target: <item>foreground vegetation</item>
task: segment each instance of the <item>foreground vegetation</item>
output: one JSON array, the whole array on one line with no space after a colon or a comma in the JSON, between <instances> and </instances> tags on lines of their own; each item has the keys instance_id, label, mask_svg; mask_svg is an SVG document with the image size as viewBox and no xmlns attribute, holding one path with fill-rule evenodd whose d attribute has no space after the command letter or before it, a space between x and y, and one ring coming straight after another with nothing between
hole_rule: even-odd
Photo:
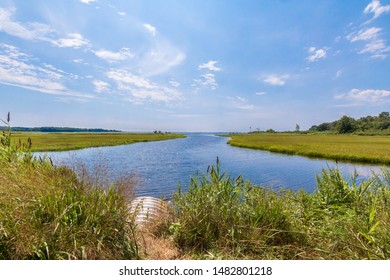
<instances>
[{"instance_id":1,"label":"foreground vegetation","mask_svg":"<svg viewBox=\"0 0 390 280\"><path fill-rule=\"evenodd\" d=\"M295 155L300 155L310 157L349 161L366 163L383 164L390 165L390 136L368 136L346 135L318 134L299 134L277 133L254 133L250 134L234 134L228 135L232 138L228 142L228 144L239 147L266 150L273 152Z\"/></svg>"},{"instance_id":2,"label":"foreground vegetation","mask_svg":"<svg viewBox=\"0 0 390 280\"><path fill-rule=\"evenodd\" d=\"M91 147L110 146L129 144L139 142L158 141L185 137L183 136L185 135L169 133L18 133L12 132L12 138L16 145L19 141L25 142L30 138L33 144L32 147L32 151L58 151L82 149Z\"/></svg>"},{"instance_id":3,"label":"foreground vegetation","mask_svg":"<svg viewBox=\"0 0 390 280\"><path fill-rule=\"evenodd\" d=\"M276 192L265 188L255 186L241 177L232 178L221 172L219 164L214 167L210 167L207 174L193 179L187 192L175 193L174 204L176 208L176 222L170 228L173 237L180 249L200 259L370 259L390 259L390 172L383 169L383 174L374 176L368 180L357 184L356 177L347 182L337 169L324 170L317 178L317 190L311 194L304 191L297 192L289 191Z\"/></svg>"},{"instance_id":4,"label":"foreground vegetation","mask_svg":"<svg viewBox=\"0 0 390 280\"><path fill-rule=\"evenodd\" d=\"M31 141L13 146L10 130L3 132L0 143L0 259L139 259L138 242L135 236L135 227L128 209L128 201L131 197L131 192L133 185L131 178L121 180L111 185L104 184L104 180L98 180L89 176L85 170L80 170L78 177L75 172L66 167L53 166L48 159L34 159L30 150Z\"/></svg>"},{"instance_id":5,"label":"foreground vegetation","mask_svg":"<svg viewBox=\"0 0 390 280\"><path fill-rule=\"evenodd\" d=\"M390 259L390 169L383 170L382 174L373 174L372 178L358 183L355 175L347 181L337 169L324 170L317 177L317 188L313 193L288 191L276 191L253 185L242 177L232 178L223 173L219 163L209 167L206 174L194 177L185 191L179 188L173 197L171 214L143 227L136 226L133 213L129 213L129 204L133 198L132 190L134 183L131 175L112 184L105 182L104 174L97 172L97 177L91 177L84 169L76 170L52 165L49 160L33 158L31 151L31 141L13 144L11 131L7 129L0 138L0 259L159 259L164 257L151 251L167 252L169 248L175 251L169 258L219 259Z\"/></svg>"}]
</instances>

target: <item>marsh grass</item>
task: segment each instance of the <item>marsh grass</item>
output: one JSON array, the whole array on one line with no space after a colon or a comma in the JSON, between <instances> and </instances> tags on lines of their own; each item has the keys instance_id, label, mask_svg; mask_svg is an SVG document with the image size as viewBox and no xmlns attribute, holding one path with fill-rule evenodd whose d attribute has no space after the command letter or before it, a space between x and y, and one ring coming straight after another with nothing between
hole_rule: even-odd
<instances>
[{"instance_id":1,"label":"marsh grass","mask_svg":"<svg viewBox=\"0 0 390 280\"><path fill-rule=\"evenodd\" d=\"M1 166L0 181L0 218L1 222L0 231L0 259L138 259L138 250L134 235L135 226L128 211L128 189L131 185L124 186L123 182L104 189L87 184L85 180L80 180L71 169L63 167L56 167L46 164L37 164L27 167L25 163L14 163Z\"/></svg>"},{"instance_id":2,"label":"marsh grass","mask_svg":"<svg viewBox=\"0 0 390 280\"><path fill-rule=\"evenodd\" d=\"M390 165L390 136L368 136L348 135L316 134L300 134L278 133L256 133L254 134L236 134L228 135L232 138L228 142L228 144L239 147L264 150L291 155L300 155L315 158L325 158L343 161L382 164Z\"/></svg>"},{"instance_id":3,"label":"marsh grass","mask_svg":"<svg viewBox=\"0 0 390 280\"><path fill-rule=\"evenodd\" d=\"M193 178L187 192L178 191L173 198L176 209L176 221L171 227L171 233L179 248L187 252L191 252L194 258L207 259L377 259L390 259L390 212L389 170L384 170L381 175L375 174L368 180L357 184L356 175L348 180L343 177L337 169L329 168L317 176L318 187L314 193L287 191L276 192L265 188L254 186L240 177L232 178L221 172L219 163L214 167L209 167L207 174Z\"/></svg>"},{"instance_id":4,"label":"marsh grass","mask_svg":"<svg viewBox=\"0 0 390 280\"><path fill-rule=\"evenodd\" d=\"M0 160L0 259L139 259L138 245L135 233L136 227L128 210L128 203L132 196L132 190L134 182L132 177L125 178L113 184L108 185L82 169L78 176L75 171L63 166L53 166L49 159L37 159L28 157L25 161L29 151L14 147L10 138L12 134L4 133L1 139Z\"/></svg>"},{"instance_id":5,"label":"marsh grass","mask_svg":"<svg viewBox=\"0 0 390 280\"><path fill-rule=\"evenodd\" d=\"M137 227L134 221L135 213L129 212L129 203L133 197L134 177L130 175L112 184L107 181L107 172L102 164L91 174L84 168L72 169L61 166L54 166L48 158L31 158L30 142L15 146L12 141L12 135L8 129L0 137L0 259L167 259L187 258L206 259L390 259L390 170L386 169L362 182L358 182L356 174L350 178L344 178L337 168L328 168L317 175L317 188L312 194L305 191L277 191L253 185L242 177L232 178L222 171L220 163L209 167L205 174L197 174L185 191L179 188L173 197L172 206L168 212L146 227ZM9 115L5 123L9 125Z\"/></svg>"},{"instance_id":6,"label":"marsh grass","mask_svg":"<svg viewBox=\"0 0 390 280\"><path fill-rule=\"evenodd\" d=\"M281 197L269 190L253 186L250 182L244 180L241 176L234 179L221 172L219 162L218 165L209 167L207 174L193 178L187 192L183 193L180 189L174 196L174 204L177 210L176 216L177 221L172 228L172 232L179 247L201 254L217 250L232 257L246 257L263 255L264 247L283 246L296 243L300 236L289 230L292 228L291 219L287 218L289 214L285 210Z\"/></svg>"},{"instance_id":7,"label":"marsh grass","mask_svg":"<svg viewBox=\"0 0 390 280\"><path fill-rule=\"evenodd\" d=\"M33 152L42 151L59 151L74 150L93 147L110 146L133 144L138 142L159 141L180 138L185 137L184 135L171 133L20 133L12 132L12 138L15 145L19 140L23 142L30 138L33 143L32 150Z\"/></svg>"}]
</instances>

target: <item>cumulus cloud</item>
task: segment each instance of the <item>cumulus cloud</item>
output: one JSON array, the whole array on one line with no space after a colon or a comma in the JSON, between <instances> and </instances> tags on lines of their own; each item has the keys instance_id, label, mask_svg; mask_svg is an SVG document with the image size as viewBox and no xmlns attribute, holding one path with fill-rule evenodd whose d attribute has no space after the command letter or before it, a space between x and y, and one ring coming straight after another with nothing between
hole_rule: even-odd
<instances>
[{"instance_id":1,"label":"cumulus cloud","mask_svg":"<svg viewBox=\"0 0 390 280\"><path fill-rule=\"evenodd\" d=\"M356 105L363 105L368 103L375 104L381 104L385 103L390 102L390 91L386 90L368 89L353 89L347 93L340 94L335 96L336 99L345 99L351 101Z\"/></svg>"},{"instance_id":2,"label":"cumulus cloud","mask_svg":"<svg viewBox=\"0 0 390 280\"><path fill-rule=\"evenodd\" d=\"M127 48L123 48L118 52L113 52L106 50L102 49L98 51L94 51L94 54L98 57L111 63L116 62L127 60L134 58L134 54Z\"/></svg>"},{"instance_id":3,"label":"cumulus cloud","mask_svg":"<svg viewBox=\"0 0 390 280\"><path fill-rule=\"evenodd\" d=\"M380 0L371 0L373 1L369 4L367 6L364 11L365 14L373 13L374 14L373 18L375 19L381 16L382 14L390 12L390 5L381 5Z\"/></svg>"},{"instance_id":4,"label":"cumulus cloud","mask_svg":"<svg viewBox=\"0 0 390 280\"><path fill-rule=\"evenodd\" d=\"M202 64L197 67L200 69L208 69L206 70L217 72L222 70L221 68L216 66L215 64L219 63L217 62L219 61L209 61L206 63Z\"/></svg>"},{"instance_id":5,"label":"cumulus cloud","mask_svg":"<svg viewBox=\"0 0 390 280\"><path fill-rule=\"evenodd\" d=\"M325 49L324 48L320 48L318 49L314 47L310 47L308 51L309 54L307 58L306 59L310 62L314 62L326 57L327 53Z\"/></svg>"},{"instance_id":6,"label":"cumulus cloud","mask_svg":"<svg viewBox=\"0 0 390 280\"><path fill-rule=\"evenodd\" d=\"M286 74L284 75L279 75L273 74L271 75L267 75L263 80L263 82L267 83L271 85L278 86L283 86L289 78L290 76Z\"/></svg>"},{"instance_id":7,"label":"cumulus cloud","mask_svg":"<svg viewBox=\"0 0 390 280\"><path fill-rule=\"evenodd\" d=\"M131 73L125 70L121 69L115 69L109 71L106 73L107 77L114 81L117 85L117 89L121 92L126 95L125 99L130 102L137 104L143 104L146 102L163 102L168 103L177 101L182 99L181 95L176 89L159 85L154 83L148 79Z\"/></svg>"},{"instance_id":8,"label":"cumulus cloud","mask_svg":"<svg viewBox=\"0 0 390 280\"><path fill-rule=\"evenodd\" d=\"M150 24L147 23L143 25L146 30L151 34L153 35L151 36L156 36L157 30L157 28Z\"/></svg>"},{"instance_id":9,"label":"cumulus cloud","mask_svg":"<svg viewBox=\"0 0 390 280\"><path fill-rule=\"evenodd\" d=\"M48 94L59 95L86 100L94 97L93 96L76 92L66 87L65 81L69 79L74 79L78 76L67 73L48 64L35 65L36 58L22 52L17 48L10 45L2 44L0 47L0 82L1 84L13 86Z\"/></svg>"}]
</instances>

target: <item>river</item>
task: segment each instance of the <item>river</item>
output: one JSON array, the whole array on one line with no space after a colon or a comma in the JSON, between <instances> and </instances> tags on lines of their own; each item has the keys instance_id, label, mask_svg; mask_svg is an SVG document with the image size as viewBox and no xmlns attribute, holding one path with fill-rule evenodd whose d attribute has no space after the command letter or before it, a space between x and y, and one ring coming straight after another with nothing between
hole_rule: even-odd
<instances>
[{"instance_id":1,"label":"river","mask_svg":"<svg viewBox=\"0 0 390 280\"><path fill-rule=\"evenodd\" d=\"M135 143L135 144L110 147L91 148L73 151L47 153L56 164L64 164L70 166L74 166L81 163L90 171L97 170L104 170L109 180L115 180L125 175L132 174L137 178L136 195L159 197L169 197L177 190L178 184L185 190L193 176L198 172L204 174L209 165L215 164L218 156L221 164L221 169L231 176L236 176L240 175L254 183L276 189L290 189L297 190L302 188L309 192L313 191L316 186L315 175L320 173L323 168L333 167L337 166L345 176L350 177L356 169L360 179L364 179L374 172L379 172L381 167L376 166L342 163L335 163L335 161L311 159L299 156L291 156L256 150L233 147L226 144L228 138L206 133L189 133L186 138L163 141Z\"/></svg>"}]
</instances>

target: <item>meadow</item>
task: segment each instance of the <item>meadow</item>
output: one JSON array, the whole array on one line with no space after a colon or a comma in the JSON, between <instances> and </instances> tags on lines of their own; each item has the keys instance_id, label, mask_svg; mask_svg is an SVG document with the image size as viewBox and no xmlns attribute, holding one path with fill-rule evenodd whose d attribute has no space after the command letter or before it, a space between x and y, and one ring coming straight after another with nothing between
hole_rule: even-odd
<instances>
[{"instance_id":1,"label":"meadow","mask_svg":"<svg viewBox=\"0 0 390 280\"><path fill-rule=\"evenodd\" d=\"M231 139L227 143L233 146L247 148L265 150L273 152L317 158L324 158L336 160L355 162L390 165L390 136L369 136L347 135L323 134L272 133L252 133L248 134L230 134Z\"/></svg>"},{"instance_id":2,"label":"meadow","mask_svg":"<svg viewBox=\"0 0 390 280\"><path fill-rule=\"evenodd\" d=\"M19 142L24 143L30 138L32 142L31 151L37 152L40 151L58 151L73 150L93 147L110 146L130 144L138 142L158 141L179 138L185 137L184 135L171 133L18 133L12 132L12 140L16 146Z\"/></svg>"}]
</instances>

